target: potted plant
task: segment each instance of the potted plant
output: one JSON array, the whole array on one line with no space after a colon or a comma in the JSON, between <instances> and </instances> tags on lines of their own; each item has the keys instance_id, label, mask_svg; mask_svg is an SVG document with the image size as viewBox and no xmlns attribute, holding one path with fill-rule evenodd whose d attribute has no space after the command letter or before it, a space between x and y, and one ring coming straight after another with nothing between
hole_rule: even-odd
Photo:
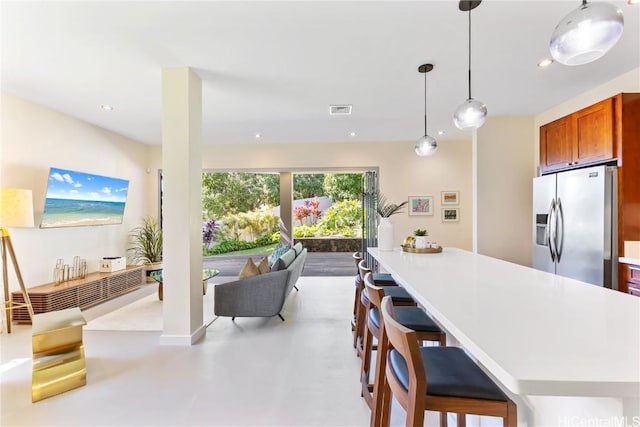
<instances>
[{"instance_id":1,"label":"potted plant","mask_svg":"<svg viewBox=\"0 0 640 427\"><path fill-rule=\"evenodd\" d=\"M415 231L414 229L415 243L415 248L422 249L429 247L426 238L428 235L428 233L426 229L416 229Z\"/></svg>"},{"instance_id":2,"label":"potted plant","mask_svg":"<svg viewBox=\"0 0 640 427\"><path fill-rule=\"evenodd\" d=\"M148 216L143 218L142 225L132 229L129 235L132 246L128 249L132 261L137 264L144 264L149 277L150 271L162 270L162 260L163 240L162 231L156 218Z\"/></svg>"},{"instance_id":3,"label":"potted plant","mask_svg":"<svg viewBox=\"0 0 640 427\"><path fill-rule=\"evenodd\" d=\"M401 209L407 204L407 200L399 204L390 203L382 193L378 192L376 195L376 210L380 218L380 222L378 226L378 249L382 251L391 251L393 248L393 226L389 219L393 215L401 212Z\"/></svg>"}]
</instances>

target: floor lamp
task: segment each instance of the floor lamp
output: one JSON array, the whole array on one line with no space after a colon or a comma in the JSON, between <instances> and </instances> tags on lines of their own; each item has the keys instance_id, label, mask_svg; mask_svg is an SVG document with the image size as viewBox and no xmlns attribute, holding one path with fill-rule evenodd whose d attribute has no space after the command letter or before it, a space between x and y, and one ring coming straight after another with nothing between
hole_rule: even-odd
<instances>
[{"instance_id":1,"label":"floor lamp","mask_svg":"<svg viewBox=\"0 0 640 427\"><path fill-rule=\"evenodd\" d=\"M4 296L4 304L3 308L6 315L7 332L11 334L11 314L13 309L17 308L26 307L32 320L33 318L33 311L29 296L25 288L23 280L11 241L8 229L10 227L34 227L33 214L32 191L25 189L0 188L0 225L1 243L0 248L2 260L2 272ZM18 302L12 301L9 291L7 257L7 251L10 257L22 292L24 297L24 302Z\"/></svg>"}]
</instances>

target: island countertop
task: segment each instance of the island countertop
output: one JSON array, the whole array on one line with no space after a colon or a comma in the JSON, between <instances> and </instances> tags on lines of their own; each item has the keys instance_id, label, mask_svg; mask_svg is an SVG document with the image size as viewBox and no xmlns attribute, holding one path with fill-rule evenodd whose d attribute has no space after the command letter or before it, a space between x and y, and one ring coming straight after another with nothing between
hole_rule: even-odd
<instances>
[{"instance_id":1,"label":"island countertop","mask_svg":"<svg viewBox=\"0 0 640 427\"><path fill-rule=\"evenodd\" d=\"M486 369L511 392L521 395L616 397L636 399L640 394L640 299L626 294L459 249L447 248L436 254L416 254L402 252L399 248L392 251L382 251L369 247L368 252L456 339Z\"/></svg>"}]
</instances>

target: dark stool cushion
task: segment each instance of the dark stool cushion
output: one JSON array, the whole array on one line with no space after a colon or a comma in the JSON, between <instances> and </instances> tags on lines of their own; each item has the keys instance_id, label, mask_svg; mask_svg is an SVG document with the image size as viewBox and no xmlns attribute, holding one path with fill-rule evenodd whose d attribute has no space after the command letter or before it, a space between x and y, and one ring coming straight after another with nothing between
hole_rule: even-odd
<instances>
[{"instance_id":1,"label":"dark stool cushion","mask_svg":"<svg viewBox=\"0 0 640 427\"><path fill-rule=\"evenodd\" d=\"M388 286L384 288L384 295L391 297L393 302L406 302L408 303L415 302L407 290L401 287L397 286Z\"/></svg>"},{"instance_id":2,"label":"dark stool cushion","mask_svg":"<svg viewBox=\"0 0 640 427\"><path fill-rule=\"evenodd\" d=\"M441 332L441 330L438 326L423 310L418 307L412 306L397 306L399 307L394 307L395 317L398 322L404 326L410 329L421 332ZM374 306L369 313L370 318L373 324L379 329L380 327L380 315L379 310Z\"/></svg>"},{"instance_id":3,"label":"dark stool cushion","mask_svg":"<svg viewBox=\"0 0 640 427\"><path fill-rule=\"evenodd\" d=\"M485 374L461 348L455 347L421 347L420 351L427 378L427 394L435 396L461 397L483 399L499 401L507 401L507 397L493 381ZM389 354L389 363L395 374L406 390L409 386L409 377L407 364L398 351L394 349Z\"/></svg>"},{"instance_id":4,"label":"dark stool cushion","mask_svg":"<svg viewBox=\"0 0 640 427\"><path fill-rule=\"evenodd\" d=\"M395 285L396 283L391 274L385 273L373 273L373 280L375 284L379 286L386 285Z\"/></svg>"}]
</instances>

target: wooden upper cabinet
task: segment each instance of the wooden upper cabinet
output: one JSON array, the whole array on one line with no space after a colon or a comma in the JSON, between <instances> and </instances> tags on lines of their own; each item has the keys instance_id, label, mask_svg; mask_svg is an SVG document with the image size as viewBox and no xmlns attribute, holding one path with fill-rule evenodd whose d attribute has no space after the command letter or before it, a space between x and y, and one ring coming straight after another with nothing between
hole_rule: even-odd
<instances>
[{"instance_id":1,"label":"wooden upper cabinet","mask_svg":"<svg viewBox=\"0 0 640 427\"><path fill-rule=\"evenodd\" d=\"M548 170L565 168L571 164L573 160L573 142L571 136L571 124L569 118L567 117L555 121L540 128L540 165Z\"/></svg>"},{"instance_id":2,"label":"wooden upper cabinet","mask_svg":"<svg viewBox=\"0 0 640 427\"><path fill-rule=\"evenodd\" d=\"M579 164L608 160L614 158L613 117L613 99L608 99L573 114L576 126L576 141L573 161Z\"/></svg>"},{"instance_id":3,"label":"wooden upper cabinet","mask_svg":"<svg viewBox=\"0 0 640 427\"><path fill-rule=\"evenodd\" d=\"M605 100L545 125L540 127L540 165L542 172L556 171L586 164L605 161L616 158L616 144L614 144L614 118L613 97Z\"/></svg>"}]
</instances>

